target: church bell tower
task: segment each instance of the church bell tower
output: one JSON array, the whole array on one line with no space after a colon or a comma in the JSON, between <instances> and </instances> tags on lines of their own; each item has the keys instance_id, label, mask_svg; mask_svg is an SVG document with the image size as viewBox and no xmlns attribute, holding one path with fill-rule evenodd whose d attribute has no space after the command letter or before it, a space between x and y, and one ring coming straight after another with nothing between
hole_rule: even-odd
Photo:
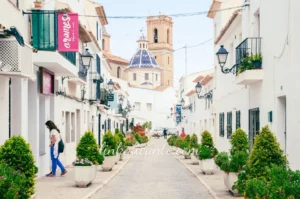
<instances>
[{"instance_id":1,"label":"church bell tower","mask_svg":"<svg viewBox=\"0 0 300 199\"><path fill-rule=\"evenodd\" d=\"M147 18L147 35L149 42L149 46L148 48L155 57L158 63L163 69L161 73L161 86L173 86L173 44L173 25L172 18L164 15L159 16L153 17L151 16Z\"/></svg>"}]
</instances>

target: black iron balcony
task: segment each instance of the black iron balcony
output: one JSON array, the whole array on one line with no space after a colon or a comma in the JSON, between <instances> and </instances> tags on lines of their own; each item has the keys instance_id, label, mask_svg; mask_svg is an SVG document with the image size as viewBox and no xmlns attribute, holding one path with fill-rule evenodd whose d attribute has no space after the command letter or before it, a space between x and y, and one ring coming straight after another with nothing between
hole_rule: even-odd
<instances>
[{"instance_id":1,"label":"black iron balcony","mask_svg":"<svg viewBox=\"0 0 300 199\"><path fill-rule=\"evenodd\" d=\"M106 89L102 88L101 87L100 93L101 91L100 98L100 103L104 105L108 106L108 98L107 100L108 95L108 91Z\"/></svg>"},{"instance_id":2,"label":"black iron balcony","mask_svg":"<svg viewBox=\"0 0 300 199\"><path fill-rule=\"evenodd\" d=\"M237 75L245 71L246 70L261 69L262 67L262 59L261 42L262 38L247 38L240 44L236 47L236 64L235 62L236 67Z\"/></svg>"},{"instance_id":3,"label":"black iron balcony","mask_svg":"<svg viewBox=\"0 0 300 199\"><path fill-rule=\"evenodd\" d=\"M50 10L32 10L32 44L34 48L40 51L56 51L57 49L57 19L57 15L56 11ZM76 52L61 52L60 54L68 60L74 65L76 65Z\"/></svg>"}]
</instances>

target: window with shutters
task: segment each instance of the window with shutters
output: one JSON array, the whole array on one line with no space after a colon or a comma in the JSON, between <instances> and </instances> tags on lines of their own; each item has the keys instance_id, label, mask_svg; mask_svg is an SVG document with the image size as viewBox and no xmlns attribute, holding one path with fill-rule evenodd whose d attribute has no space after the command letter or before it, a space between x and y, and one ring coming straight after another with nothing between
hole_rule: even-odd
<instances>
[{"instance_id":1,"label":"window with shutters","mask_svg":"<svg viewBox=\"0 0 300 199\"><path fill-rule=\"evenodd\" d=\"M219 135L222 137L224 137L224 113L220 113L219 116L219 132L220 130Z\"/></svg>"},{"instance_id":2,"label":"window with shutters","mask_svg":"<svg viewBox=\"0 0 300 199\"><path fill-rule=\"evenodd\" d=\"M145 80L149 80L149 74L147 73L145 73Z\"/></svg>"},{"instance_id":3,"label":"window with shutters","mask_svg":"<svg viewBox=\"0 0 300 199\"><path fill-rule=\"evenodd\" d=\"M230 138L232 133L232 112L228 112L227 115L227 138Z\"/></svg>"},{"instance_id":4,"label":"window with shutters","mask_svg":"<svg viewBox=\"0 0 300 199\"><path fill-rule=\"evenodd\" d=\"M236 111L236 129L240 128L241 126L241 115L240 111Z\"/></svg>"}]
</instances>

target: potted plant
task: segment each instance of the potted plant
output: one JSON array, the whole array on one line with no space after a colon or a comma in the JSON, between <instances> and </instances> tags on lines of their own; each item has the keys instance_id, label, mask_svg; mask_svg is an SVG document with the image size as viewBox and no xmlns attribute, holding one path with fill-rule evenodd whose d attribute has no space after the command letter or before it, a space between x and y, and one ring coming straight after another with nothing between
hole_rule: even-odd
<instances>
[{"instance_id":1,"label":"potted plant","mask_svg":"<svg viewBox=\"0 0 300 199\"><path fill-rule=\"evenodd\" d=\"M171 148L171 152L175 152L176 150L175 144L177 137L178 136L172 135L173 136L169 137L167 141L169 145Z\"/></svg>"},{"instance_id":2,"label":"potted plant","mask_svg":"<svg viewBox=\"0 0 300 199\"><path fill-rule=\"evenodd\" d=\"M102 165L102 170L105 171L111 171L113 167L118 159L117 152L117 147L118 147L116 137L109 131L105 133L103 137L103 144L102 153L105 157L104 161Z\"/></svg>"},{"instance_id":3,"label":"potted plant","mask_svg":"<svg viewBox=\"0 0 300 199\"><path fill-rule=\"evenodd\" d=\"M253 69L261 69L262 65L262 54L260 53L256 54L255 54L251 56L251 61L253 65Z\"/></svg>"},{"instance_id":4,"label":"potted plant","mask_svg":"<svg viewBox=\"0 0 300 199\"><path fill-rule=\"evenodd\" d=\"M24 177L21 179L25 181L21 182L17 179L10 179L12 180L6 179L9 181L13 181L12 187L13 191L18 186L21 188L16 195L19 197L6 197L9 198L30 198L33 194L34 196L36 179L35 179L38 169L35 165L34 157L29 145L22 136L12 136L11 138L7 139L4 143L0 148L0 163L6 164L2 167L8 167L12 169L18 173ZM11 190L4 190L0 189L0 196ZM2 180L1 176L6 176L4 175L0 174L0 188L1 187ZM10 178L14 178L15 175L11 174ZM6 171L1 171L0 173L5 172ZM14 183L17 186L13 186Z\"/></svg>"},{"instance_id":5,"label":"potted plant","mask_svg":"<svg viewBox=\"0 0 300 199\"><path fill-rule=\"evenodd\" d=\"M127 150L127 145L126 147L125 142L124 135L121 133L117 133L116 135L118 136L120 140L120 144L118 146L118 152L120 155L120 159L118 160L122 161L123 159L124 152Z\"/></svg>"},{"instance_id":6,"label":"potted plant","mask_svg":"<svg viewBox=\"0 0 300 199\"><path fill-rule=\"evenodd\" d=\"M116 153L117 158L116 159L116 163L114 164L118 164L117 163L120 159L121 154L120 153L119 148L121 143L121 139L118 134L116 134L115 132L114 137L116 141L117 148Z\"/></svg>"},{"instance_id":7,"label":"potted plant","mask_svg":"<svg viewBox=\"0 0 300 199\"><path fill-rule=\"evenodd\" d=\"M187 159L191 159L192 148L191 147L191 142L190 144L191 140L190 135L186 135L184 139L183 144L182 143L181 147L183 151L183 154L186 160Z\"/></svg>"},{"instance_id":8,"label":"potted plant","mask_svg":"<svg viewBox=\"0 0 300 199\"><path fill-rule=\"evenodd\" d=\"M247 134L241 129L237 129L231 136L231 141L230 139L231 146L230 155L229 155L225 152L223 152L219 154L215 157L215 161L221 170L225 172L224 177L224 183L227 188L235 195L237 196L238 194L237 190L232 188L233 184L237 181L238 177L237 178L238 174L246 164L247 161L249 156L249 142Z\"/></svg>"},{"instance_id":9,"label":"potted plant","mask_svg":"<svg viewBox=\"0 0 300 199\"><path fill-rule=\"evenodd\" d=\"M191 137L191 144L192 152L191 156L192 164L194 165L198 165L199 163L199 161L198 156L199 158L198 151L199 146L198 142L198 138L196 134L193 134Z\"/></svg>"},{"instance_id":10,"label":"potted plant","mask_svg":"<svg viewBox=\"0 0 300 199\"><path fill-rule=\"evenodd\" d=\"M76 149L77 155L77 160L73 163L74 167L74 179L76 186L81 187L85 187L92 183L96 176L97 170L97 165L98 165L102 164L104 157L100 154L99 149L99 148L92 132L88 131L81 137L81 138L78 145Z\"/></svg>"},{"instance_id":11,"label":"potted plant","mask_svg":"<svg viewBox=\"0 0 300 199\"><path fill-rule=\"evenodd\" d=\"M259 134L255 136L254 146L251 152L248 160L246 165L243 169L238 176L238 180L234 184L233 188L239 190L237 191L246 198L287 198L288 197L283 197L283 191L280 197L275 197L278 193L275 192L275 190L269 190L263 189L268 185L274 183L271 176L269 171L272 167L276 166L281 167L288 169L288 163L286 157L283 152L273 133L269 130L268 126L263 127ZM283 187L277 187L280 192L288 185ZM299 183L293 184L300 188ZM279 177L282 179L282 175L278 175L277 178ZM288 179L292 182L294 182L293 179ZM269 197L269 194L274 195L271 197ZM259 187L255 186L257 185L262 185ZM265 182L267 184L261 184ZM298 195L299 197L299 190Z\"/></svg>"},{"instance_id":12,"label":"potted plant","mask_svg":"<svg viewBox=\"0 0 300 199\"><path fill-rule=\"evenodd\" d=\"M175 146L177 147L177 151L179 155L182 155L183 154L181 149L180 146L182 145L183 141L181 137L177 137L176 141L175 142Z\"/></svg>"},{"instance_id":13,"label":"potted plant","mask_svg":"<svg viewBox=\"0 0 300 199\"><path fill-rule=\"evenodd\" d=\"M34 7L35 9L39 9L43 8L43 0L35 0L34 3Z\"/></svg>"},{"instance_id":14,"label":"potted plant","mask_svg":"<svg viewBox=\"0 0 300 199\"><path fill-rule=\"evenodd\" d=\"M204 174L212 174L215 172L216 166L214 160L214 158L218 153L217 149L214 146L213 140L211 135L208 131L204 131L202 134L201 144L198 150L199 154L199 162L200 168Z\"/></svg>"},{"instance_id":15,"label":"potted plant","mask_svg":"<svg viewBox=\"0 0 300 199\"><path fill-rule=\"evenodd\" d=\"M127 149L131 154L132 150L133 152L134 146L136 143L136 141L133 135L129 135L125 140L125 143L124 143L127 148Z\"/></svg>"}]
</instances>

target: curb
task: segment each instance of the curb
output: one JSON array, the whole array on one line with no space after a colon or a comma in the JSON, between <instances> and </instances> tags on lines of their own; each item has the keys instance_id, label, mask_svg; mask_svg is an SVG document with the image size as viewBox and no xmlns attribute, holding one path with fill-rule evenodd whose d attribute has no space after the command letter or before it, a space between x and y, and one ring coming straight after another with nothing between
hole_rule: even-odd
<instances>
[{"instance_id":1,"label":"curb","mask_svg":"<svg viewBox=\"0 0 300 199\"><path fill-rule=\"evenodd\" d=\"M173 154L172 154L175 158L185 166L191 173L195 175L195 176L206 188L212 196L216 199L222 199L220 198L219 198L215 192L206 184L208 183L205 183L203 179L197 175L197 173L195 172L187 166L185 164L180 158Z\"/></svg>"},{"instance_id":2,"label":"curb","mask_svg":"<svg viewBox=\"0 0 300 199\"><path fill-rule=\"evenodd\" d=\"M88 199L95 195L95 194L108 184L121 170L129 161L133 156L131 155L127 161L111 176L100 185L97 187L83 198L81 199Z\"/></svg>"}]
</instances>

